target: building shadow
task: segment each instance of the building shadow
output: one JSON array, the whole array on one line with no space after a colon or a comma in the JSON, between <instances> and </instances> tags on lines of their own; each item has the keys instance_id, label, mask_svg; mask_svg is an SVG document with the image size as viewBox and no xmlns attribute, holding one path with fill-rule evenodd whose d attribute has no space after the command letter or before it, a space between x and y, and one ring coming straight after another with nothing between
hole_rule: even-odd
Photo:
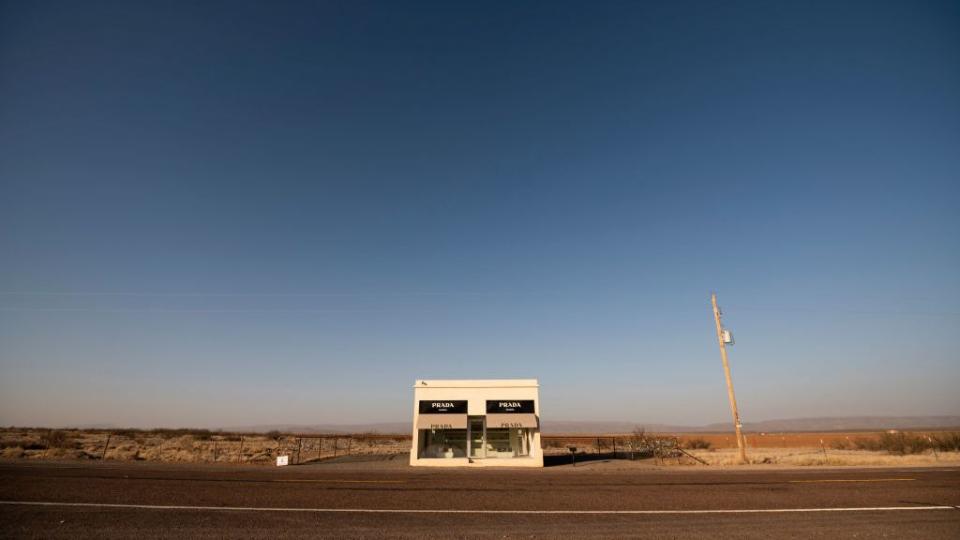
<instances>
[{"instance_id":1,"label":"building shadow","mask_svg":"<svg viewBox=\"0 0 960 540\"><path fill-rule=\"evenodd\" d=\"M622 460L629 460L629 454L626 455L620 452L616 453L612 452L590 453L562 454L554 455L544 455L544 467L577 465L583 463L602 461L608 461L617 459Z\"/></svg>"}]
</instances>

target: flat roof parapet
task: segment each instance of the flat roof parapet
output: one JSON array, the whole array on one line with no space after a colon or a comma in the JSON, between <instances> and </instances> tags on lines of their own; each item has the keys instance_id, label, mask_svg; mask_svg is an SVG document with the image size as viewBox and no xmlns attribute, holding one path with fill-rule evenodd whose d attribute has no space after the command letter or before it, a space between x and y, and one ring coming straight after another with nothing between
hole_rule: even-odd
<instances>
[{"instance_id":1,"label":"flat roof parapet","mask_svg":"<svg viewBox=\"0 0 960 540\"><path fill-rule=\"evenodd\" d=\"M485 379L483 380L417 380L413 388L496 388L519 387L539 387L538 379Z\"/></svg>"}]
</instances>

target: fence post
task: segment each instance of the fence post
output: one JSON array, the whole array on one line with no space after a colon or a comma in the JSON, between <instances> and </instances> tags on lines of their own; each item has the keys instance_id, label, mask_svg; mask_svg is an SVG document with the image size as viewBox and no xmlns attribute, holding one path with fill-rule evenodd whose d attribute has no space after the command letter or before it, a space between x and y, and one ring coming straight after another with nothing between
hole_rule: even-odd
<instances>
[{"instance_id":1,"label":"fence post","mask_svg":"<svg viewBox=\"0 0 960 540\"><path fill-rule=\"evenodd\" d=\"M108 433L108 436L103 450L101 456L100 460L105 460L105 455L109 446L109 443L112 437L112 433Z\"/></svg>"},{"instance_id":2,"label":"fence post","mask_svg":"<svg viewBox=\"0 0 960 540\"><path fill-rule=\"evenodd\" d=\"M213 462L217 462L218 452L218 441L214 439L213 458Z\"/></svg>"},{"instance_id":3,"label":"fence post","mask_svg":"<svg viewBox=\"0 0 960 540\"><path fill-rule=\"evenodd\" d=\"M348 442L347 455L350 455L352 446L352 437L348 439Z\"/></svg>"},{"instance_id":4,"label":"fence post","mask_svg":"<svg viewBox=\"0 0 960 540\"><path fill-rule=\"evenodd\" d=\"M322 450L324 438L322 437L318 438L319 441L318 448L317 460L321 459L322 455Z\"/></svg>"},{"instance_id":5,"label":"fence post","mask_svg":"<svg viewBox=\"0 0 960 540\"><path fill-rule=\"evenodd\" d=\"M932 438L928 435L926 437L929 443L934 454L936 462L937 461L939 461L939 457L937 447Z\"/></svg>"},{"instance_id":6,"label":"fence post","mask_svg":"<svg viewBox=\"0 0 960 540\"><path fill-rule=\"evenodd\" d=\"M334 440L334 453L333 457L336 457L337 455L338 444L339 438L335 437Z\"/></svg>"},{"instance_id":7,"label":"fence post","mask_svg":"<svg viewBox=\"0 0 960 540\"><path fill-rule=\"evenodd\" d=\"M237 463L242 463L242 453L244 441L244 438L242 434L240 437L240 443L238 452Z\"/></svg>"},{"instance_id":8,"label":"fence post","mask_svg":"<svg viewBox=\"0 0 960 540\"><path fill-rule=\"evenodd\" d=\"M300 454L302 446L302 438L301 436L298 440L297 454L296 463L300 465Z\"/></svg>"}]
</instances>

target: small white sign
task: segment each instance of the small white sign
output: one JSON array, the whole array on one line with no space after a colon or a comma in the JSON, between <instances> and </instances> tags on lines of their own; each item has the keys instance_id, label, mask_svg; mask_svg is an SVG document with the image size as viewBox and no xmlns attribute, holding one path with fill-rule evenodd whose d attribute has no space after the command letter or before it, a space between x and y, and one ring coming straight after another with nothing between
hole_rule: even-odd
<instances>
[{"instance_id":1,"label":"small white sign","mask_svg":"<svg viewBox=\"0 0 960 540\"><path fill-rule=\"evenodd\" d=\"M279 456L278 455L276 464L279 468L279 466L287 466L289 463L289 456L283 455L285 456Z\"/></svg>"}]
</instances>

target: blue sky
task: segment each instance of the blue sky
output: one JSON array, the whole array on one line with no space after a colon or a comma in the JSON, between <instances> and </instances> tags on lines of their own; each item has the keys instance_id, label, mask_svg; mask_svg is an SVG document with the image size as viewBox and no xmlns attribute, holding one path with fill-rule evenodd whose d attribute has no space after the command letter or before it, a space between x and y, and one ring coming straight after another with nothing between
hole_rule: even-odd
<instances>
[{"instance_id":1,"label":"blue sky","mask_svg":"<svg viewBox=\"0 0 960 540\"><path fill-rule=\"evenodd\" d=\"M960 282L960 7L956 2L399 3L393 2L9 2L0 7L0 424L58 425L103 422L133 426L406 421L415 378L540 378L545 418L700 424L730 418L708 299L714 289L738 341L730 356L744 420L835 415L959 414Z\"/></svg>"}]
</instances>

